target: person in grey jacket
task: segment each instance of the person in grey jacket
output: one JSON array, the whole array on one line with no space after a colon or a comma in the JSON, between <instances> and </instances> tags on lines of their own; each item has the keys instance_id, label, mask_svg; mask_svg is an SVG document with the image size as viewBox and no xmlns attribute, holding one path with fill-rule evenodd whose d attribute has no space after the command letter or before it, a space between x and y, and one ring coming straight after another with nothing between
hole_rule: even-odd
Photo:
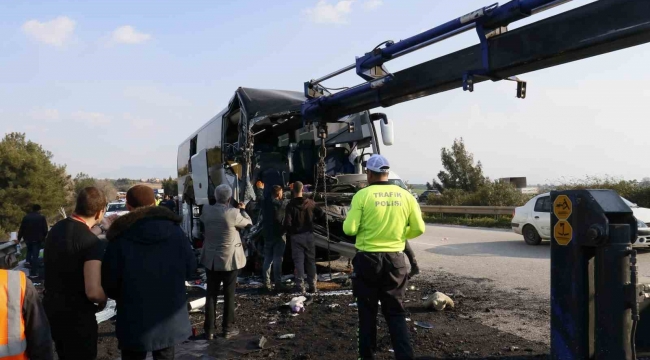
<instances>
[{"instance_id":1,"label":"person in grey jacket","mask_svg":"<svg viewBox=\"0 0 650 360\"><path fill-rule=\"evenodd\" d=\"M213 339L215 334L215 308L220 287L223 283L224 299L223 336L228 339L239 334L239 330L234 327L234 299L238 270L245 267L246 259L238 229L239 230L252 225L252 221L243 209L244 205L240 203L238 208L229 207L233 191L229 185L223 184L216 187L215 191L216 205L203 205L202 215L200 219L204 226L204 242L199 262L206 268L207 280L206 312L204 327L206 339Z\"/></svg>"}]
</instances>

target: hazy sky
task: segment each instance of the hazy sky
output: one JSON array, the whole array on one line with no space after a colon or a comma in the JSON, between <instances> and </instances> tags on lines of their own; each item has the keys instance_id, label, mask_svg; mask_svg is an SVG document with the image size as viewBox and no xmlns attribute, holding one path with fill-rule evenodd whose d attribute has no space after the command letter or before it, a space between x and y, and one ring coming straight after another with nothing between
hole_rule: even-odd
<instances>
[{"instance_id":1,"label":"hazy sky","mask_svg":"<svg viewBox=\"0 0 650 360\"><path fill-rule=\"evenodd\" d=\"M251 0L227 1L46 1L1 1L0 10L0 130L27 132L27 136L55 154L55 162L67 164L70 173L84 172L96 176L123 177L174 176L178 144L222 109L239 86L302 91L303 82L343 67L385 39L400 40L491 3L477 0L365 0L343 1L307 0L275 1ZM632 179L650 176L648 154L650 131L649 112L650 46L646 45L522 76L529 83L527 100L516 99L514 82L480 83L472 94L456 90L383 109L395 122L396 145L384 151L397 173L414 183L429 181L441 168L439 151L461 136L490 177L527 176L530 184L604 174ZM471 32L386 64L392 72L477 43L475 34ZM590 2L580 0L515 24L513 28ZM352 73L327 82L328 87L349 86L362 82Z\"/></svg>"}]
</instances>

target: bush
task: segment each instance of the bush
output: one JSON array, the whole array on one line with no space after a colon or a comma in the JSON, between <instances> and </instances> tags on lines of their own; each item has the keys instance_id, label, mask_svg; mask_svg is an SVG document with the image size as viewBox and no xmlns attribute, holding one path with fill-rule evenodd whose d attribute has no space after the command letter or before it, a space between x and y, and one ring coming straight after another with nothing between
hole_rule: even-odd
<instances>
[{"instance_id":1,"label":"bush","mask_svg":"<svg viewBox=\"0 0 650 360\"><path fill-rule=\"evenodd\" d=\"M600 178L592 177L587 177L586 179L569 181L555 187L549 187L550 189L563 190L597 189L608 189L616 191L621 196L642 207L650 207L650 186L647 182L641 183L635 180L622 180L609 177Z\"/></svg>"},{"instance_id":2,"label":"bush","mask_svg":"<svg viewBox=\"0 0 650 360\"><path fill-rule=\"evenodd\" d=\"M431 195L426 203L430 205L453 206L520 206L526 203L532 197L523 194L513 186L507 183L494 182L490 182L480 186L476 192L468 192L457 189L447 189L439 196Z\"/></svg>"},{"instance_id":3,"label":"bush","mask_svg":"<svg viewBox=\"0 0 650 360\"><path fill-rule=\"evenodd\" d=\"M457 216L445 216L435 215L431 216L427 215L424 218L425 222L430 223L437 224L456 225L474 227L499 228L503 228L507 229L511 228L511 216L487 217L467 217L463 215Z\"/></svg>"}]
</instances>

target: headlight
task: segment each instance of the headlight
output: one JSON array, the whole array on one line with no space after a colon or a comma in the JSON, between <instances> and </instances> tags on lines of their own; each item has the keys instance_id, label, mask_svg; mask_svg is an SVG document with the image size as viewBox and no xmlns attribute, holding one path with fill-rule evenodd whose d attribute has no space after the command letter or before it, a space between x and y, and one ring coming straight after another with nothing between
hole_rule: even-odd
<instances>
[{"instance_id":1,"label":"headlight","mask_svg":"<svg viewBox=\"0 0 650 360\"><path fill-rule=\"evenodd\" d=\"M640 228L647 228L648 226L642 221L638 219L637 220L637 227Z\"/></svg>"}]
</instances>

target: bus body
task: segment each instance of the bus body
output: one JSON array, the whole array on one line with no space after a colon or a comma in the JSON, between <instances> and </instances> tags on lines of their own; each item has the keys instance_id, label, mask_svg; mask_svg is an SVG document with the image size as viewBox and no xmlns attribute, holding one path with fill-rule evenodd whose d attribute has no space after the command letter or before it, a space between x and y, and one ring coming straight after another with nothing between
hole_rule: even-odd
<instances>
[{"instance_id":1,"label":"bus body","mask_svg":"<svg viewBox=\"0 0 650 360\"><path fill-rule=\"evenodd\" d=\"M202 233L199 217L203 206L214 203L214 189L221 184L229 184L233 190L233 201L247 203L247 209L259 208L260 193L255 191L254 184L263 180L265 192L269 193L273 185L287 186L295 181L300 181L308 186L316 184L316 168L321 141L314 128L304 127L300 112L300 106L306 99L301 92L238 88L226 107L179 145L177 161L180 211L183 218L183 227L187 235L199 246ZM328 136L325 140L327 150L326 171L329 181L336 182L336 177L345 174L363 174L364 158L379 152L377 132L368 110L339 119L328 125ZM389 145L393 140L387 141L387 133L393 130L382 125L383 143ZM268 176L269 172L276 176Z\"/></svg>"}]
</instances>

